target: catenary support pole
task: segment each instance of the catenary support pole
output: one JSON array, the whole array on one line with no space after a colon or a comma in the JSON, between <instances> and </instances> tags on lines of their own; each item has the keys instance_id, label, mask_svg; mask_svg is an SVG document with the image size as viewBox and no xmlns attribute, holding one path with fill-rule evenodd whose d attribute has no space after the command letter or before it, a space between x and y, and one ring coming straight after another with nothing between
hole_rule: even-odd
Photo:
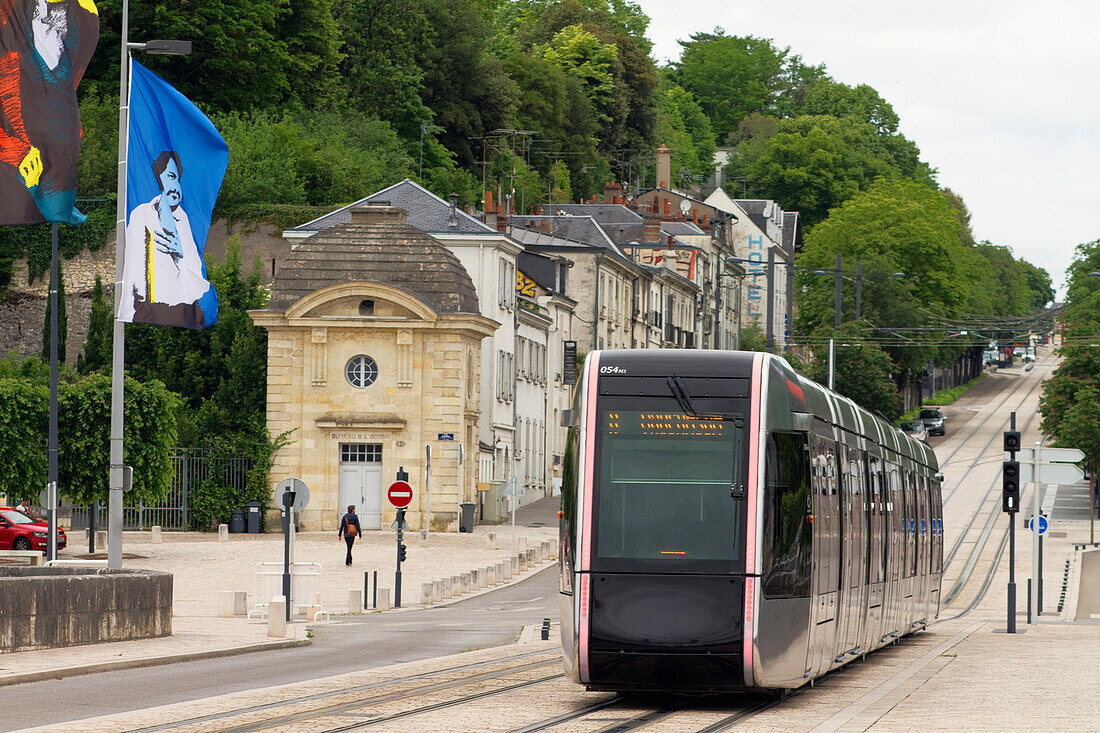
<instances>
[{"instance_id":1,"label":"catenary support pole","mask_svg":"<svg viewBox=\"0 0 1100 733\"><path fill-rule=\"evenodd\" d=\"M1038 471L1041 463L1042 447L1042 441L1037 441L1033 452L1030 470L1033 494L1032 499L1032 583L1033 590L1030 601L1030 614L1034 623L1038 623L1039 571L1040 556L1039 551L1039 538L1040 492L1038 480Z\"/></svg>"}]
</instances>

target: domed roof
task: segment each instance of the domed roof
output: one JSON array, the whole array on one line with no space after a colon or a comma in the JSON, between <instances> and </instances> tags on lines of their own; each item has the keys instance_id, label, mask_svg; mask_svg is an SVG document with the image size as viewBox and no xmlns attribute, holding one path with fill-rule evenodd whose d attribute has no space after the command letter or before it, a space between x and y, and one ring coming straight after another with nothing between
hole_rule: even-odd
<instances>
[{"instance_id":1,"label":"domed roof","mask_svg":"<svg viewBox=\"0 0 1100 733\"><path fill-rule=\"evenodd\" d=\"M440 314L479 313L476 291L469 275L457 257L431 236L407 224L405 210L387 205L370 205L351 208L351 222L327 228L295 245L274 280L268 310L282 312L302 297L333 284L354 281L378 282L400 288L424 301Z\"/></svg>"}]
</instances>

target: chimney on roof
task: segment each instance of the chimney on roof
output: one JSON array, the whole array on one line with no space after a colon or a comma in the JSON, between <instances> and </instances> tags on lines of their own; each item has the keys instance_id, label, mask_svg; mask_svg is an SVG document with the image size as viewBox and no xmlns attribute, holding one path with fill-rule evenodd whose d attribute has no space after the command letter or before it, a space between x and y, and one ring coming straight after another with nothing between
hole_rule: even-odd
<instances>
[{"instance_id":1,"label":"chimney on roof","mask_svg":"<svg viewBox=\"0 0 1100 733\"><path fill-rule=\"evenodd\" d=\"M609 181L604 188L604 202L610 204L618 204L622 191L622 186L618 183L614 181Z\"/></svg>"},{"instance_id":2,"label":"chimney on roof","mask_svg":"<svg viewBox=\"0 0 1100 733\"><path fill-rule=\"evenodd\" d=\"M671 151L663 144L656 150L656 172L657 186L661 188L666 188L670 187L671 177Z\"/></svg>"},{"instance_id":3,"label":"chimney on roof","mask_svg":"<svg viewBox=\"0 0 1100 733\"><path fill-rule=\"evenodd\" d=\"M407 220L408 212L404 209L390 205L388 201L370 201L366 205L351 207L351 224L382 225L404 225Z\"/></svg>"},{"instance_id":4,"label":"chimney on roof","mask_svg":"<svg viewBox=\"0 0 1100 733\"><path fill-rule=\"evenodd\" d=\"M667 249L674 249L674 234L667 234Z\"/></svg>"},{"instance_id":5,"label":"chimney on roof","mask_svg":"<svg viewBox=\"0 0 1100 733\"><path fill-rule=\"evenodd\" d=\"M665 198L663 201L663 212L664 216L671 216L671 204L670 199Z\"/></svg>"},{"instance_id":6,"label":"chimney on roof","mask_svg":"<svg viewBox=\"0 0 1100 733\"><path fill-rule=\"evenodd\" d=\"M660 239L660 222L656 217L650 216L644 217L643 232L643 243L658 243Z\"/></svg>"},{"instance_id":7,"label":"chimney on roof","mask_svg":"<svg viewBox=\"0 0 1100 733\"><path fill-rule=\"evenodd\" d=\"M485 190L484 195L484 211L487 212L493 211L493 195L492 190Z\"/></svg>"}]
</instances>

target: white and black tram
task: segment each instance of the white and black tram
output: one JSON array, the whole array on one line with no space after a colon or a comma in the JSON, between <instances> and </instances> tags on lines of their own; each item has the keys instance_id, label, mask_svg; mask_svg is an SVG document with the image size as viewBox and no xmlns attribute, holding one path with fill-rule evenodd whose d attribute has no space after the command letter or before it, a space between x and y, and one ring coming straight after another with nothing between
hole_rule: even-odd
<instances>
[{"instance_id":1,"label":"white and black tram","mask_svg":"<svg viewBox=\"0 0 1100 733\"><path fill-rule=\"evenodd\" d=\"M561 628L566 674L592 690L660 690L694 692L794 688L929 623L938 615L942 554L941 478L934 452L850 401L795 373L782 358L762 353L678 350L593 351L586 359L571 412L563 476L560 551Z\"/></svg>"}]
</instances>

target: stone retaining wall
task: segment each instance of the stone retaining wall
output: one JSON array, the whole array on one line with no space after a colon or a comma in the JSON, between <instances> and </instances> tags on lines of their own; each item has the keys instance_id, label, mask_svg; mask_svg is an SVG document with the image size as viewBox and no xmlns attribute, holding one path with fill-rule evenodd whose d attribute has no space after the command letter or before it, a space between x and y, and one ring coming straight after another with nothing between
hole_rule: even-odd
<instances>
[{"instance_id":1,"label":"stone retaining wall","mask_svg":"<svg viewBox=\"0 0 1100 733\"><path fill-rule=\"evenodd\" d=\"M170 573L142 570L111 570L95 567L12 567L0 567L0 652L5 652L167 636L171 635L173 578Z\"/></svg>"}]
</instances>

